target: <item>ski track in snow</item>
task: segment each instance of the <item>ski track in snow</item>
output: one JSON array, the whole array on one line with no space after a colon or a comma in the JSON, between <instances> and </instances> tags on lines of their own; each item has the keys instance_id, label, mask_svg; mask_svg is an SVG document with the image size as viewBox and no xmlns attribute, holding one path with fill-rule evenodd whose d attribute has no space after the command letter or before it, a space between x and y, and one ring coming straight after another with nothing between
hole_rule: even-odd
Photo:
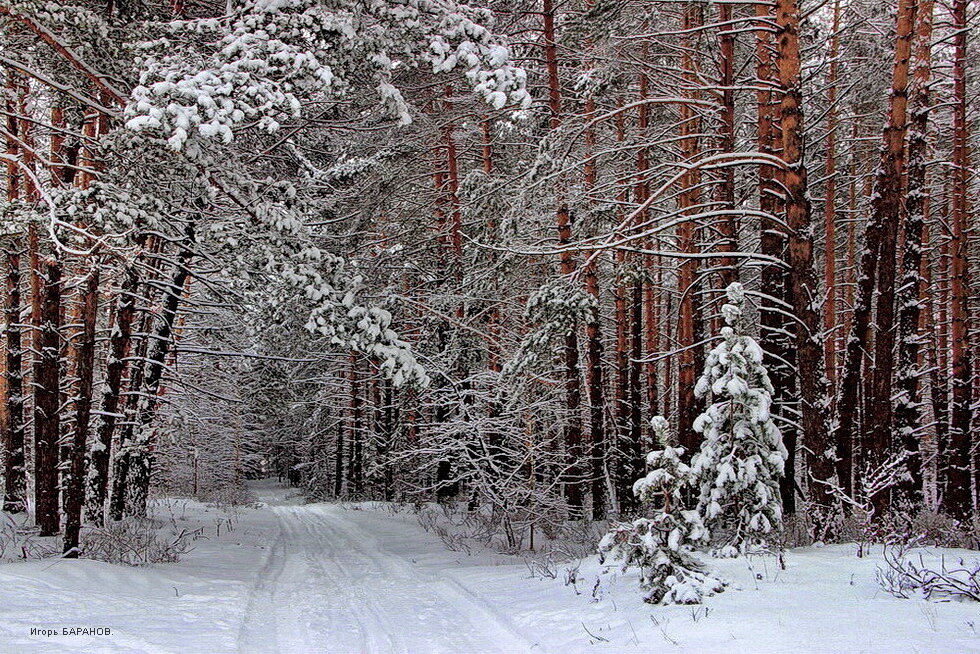
<instances>
[{"instance_id":1,"label":"ski track in snow","mask_svg":"<svg viewBox=\"0 0 980 654\"><path fill-rule=\"evenodd\" d=\"M505 618L453 583L431 576L398 555L385 551L374 537L345 519L343 508L331 505L273 506L280 523L281 534L251 596L238 642L242 652L286 651L431 652L506 652L526 651L533 646Z\"/></svg>"},{"instance_id":2,"label":"ski track in snow","mask_svg":"<svg viewBox=\"0 0 980 654\"><path fill-rule=\"evenodd\" d=\"M801 548L787 552L785 571L766 559L709 560L732 585L701 607L652 607L641 602L635 570L624 575L601 565L595 557L558 564L554 578L530 577L524 563L489 549L464 554L447 550L437 535L421 530L414 515L374 502L355 504L300 504L298 493L266 480L250 484L263 505L238 511L233 522L226 511L190 500L165 500L153 505L156 519L201 534L179 564L133 568L86 560L36 560L0 564L0 654L127 652L157 654L286 653L461 654L547 652L674 652L689 654L980 652L976 604L897 600L884 593L875 581L875 569L884 564L876 548L857 559L853 545ZM73 627L111 627L111 636L30 634L30 629ZM976 552L942 550L926 554L930 561L974 559ZM569 585L566 573L575 568L577 581Z\"/></svg>"}]
</instances>

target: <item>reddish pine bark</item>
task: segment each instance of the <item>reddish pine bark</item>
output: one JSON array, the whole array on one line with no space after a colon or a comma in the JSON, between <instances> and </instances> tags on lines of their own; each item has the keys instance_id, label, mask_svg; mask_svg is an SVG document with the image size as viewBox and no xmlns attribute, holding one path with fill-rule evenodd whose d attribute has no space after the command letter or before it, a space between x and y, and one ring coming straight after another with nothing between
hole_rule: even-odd
<instances>
[{"instance_id":1,"label":"reddish pine bark","mask_svg":"<svg viewBox=\"0 0 980 654\"><path fill-rule=\"evenodd\" d=\"M949 445L945 507L955 516L965 518L972 513L974 504L970 473L972 410L971 406L973 365L970 338L971 317L969 303L968 229L970 216L968 189L970 159L968 149L966 66L968 28L967 23L968 0L953 0L952 11L954 56L953 61L953 142L951 216L952 238L950 245L950 293L951 297L950 316L950 356L952 372Z\"/></svg>"},{"instance_id":2,"label":"reddish pine bark","mask_svg":"<svg viewBox=\"0 0 980 654\"><path fill-rule=\"evenodd\" d=\"M796 465L797 431L795 425L794 399L796 352L791 339L792 324L784 314L789 300L786 269L778 265L766 265L761 269L760 280L764 295L760 303L760 333L765 354L764 361L775 389L774 406L777 415L782 418L780 425L788 455L783 476L780 481L780 491L784 515L793 514L796 508ZM777 96L774 91L777 87L774 46L771 26L773 21L772 6L762 3L754 5L758 27L756 31L757 137L759 151L773 156L781 150ZM780 171L767 163L759 166L759 207L768 218L761 219L760 252L779 261L786 259L786 232L779 217L783 210Z\"/></svg>"},{"instance_id":3,"label":"reddish pine bark","mask_svg":"<svg viewBox=\"0 0 980 654\"><path fill-rule=\"evenodd\" d=\"M719 148L722 153L731 153L735 151L735 108L734 79L736 34L732 22L733 16L733 5L722 1L718 6L719 34L719 66L721 94ZM737 251L737 229L735 209L735 190L734 167L728 166L722 169L720 182L717 186L716 199L721 210L727 212L720 220L718 227L719 234L718 249L722 254ZM730 284L739 280L735 259L723 254L719 262L720 287L725 288Z\"/></svg>"},{"instance_id":4,"label":"reddish pine bark","mask_svg":"<svg viewBox=\"0 0 980 654\"><path fill-rule=\"evenodd\" d=\"M582 453L581 388L577 326L571 325L568 329L563 350L566 409L568 414L564 434L566 457L564 480L565 496L572 513L578 515L584 503L583 476L580 464ZM550 117L549 122L551 130L557 129L561 122L561 98L556 35L555 30L555 9L553 0L543 0L542 18L543 24L544 52L547 72ZM560 255L560 273L570 277L576 268L573 254L567 247L571 242L571 214L564 198L564 191L559 186L556 190L556 217Z\"/></svg>"},{"instance_id":5,"label":"reddish pine bark","mask_svg":"<svg viewBox=\"0 0 980 654\"><path fill-rule=\"evenodd\" d=\"M928 200L927 169L928 146L927 137L930 106L931 52L934 0L918 0L914 80L911 101L911 122L908 145L908 171L902 266L903 274L897 297L899 310L898 329L898 368L896 381L898 396L895 411L895 427L904 449L910 478L902 487L906 495L913 500L920 500L922 489L922 473L918 431L921 426L919 379L921 375L920 358L922 292L923 240Z\"/></svg>"},{"instance_id":6,"label":"reddish pine bark","mask_svg":"<svg viewBox=\"0 0 980 654\"><path fill-rule=\"evenodd\" d=\"M698 272L697 258L682 258L678 266L677 289L679 295L677 344L680 349L678 356L678 377L677 426L679 443L685 450L685 456L689 458L699 449L700 437L692 428L698 412L694 389L698 372L696 351L696 322L700 313L696 284ZM701 7L690 1L684 7L682 27L685 33L681 61L684 83L683 97L693 100L697 98L698 78L693 52L694 46L690 33L702 24ZM688 101L680 104L680 155L683 163L690 164L698 158L700 151L698 135L701 131L701 119L695 108ZM696 169L688 169L681 180L678 207L682 216L687 216L696 211L700 200L700 172ZM684 220L677 228L678 251L691 256L697 249L697 227L693 220Z\"/></svg>"},{"instance_id":7,"label":"reddish pine bark","mask_svg":"<svg viewBox=\"0 0 980 654\"><path fill-rule=\"evenodd\" d=\"M827 431L829 420L823 364L823 348L819 338L820 318L816 308L819 294L813 262L813 246L811 230L811 209L807 193L807 171L804 161L804 131L800 68L800 10L796 0L776 0L777 43L777 68L782 97L780 105L781 157L787 164L783 176L786 200L786 221L788 230L787 262L790 268L789 283L793 311L797 320L795 329L802 437L807 447L811 502L826 511L833 511L836 501L832 493L832 485L836 485L835 460Z\"/></svg>"},{"instance_id":8,"label":"reddish pine bark","mask_svg":"<svg viewBox=\"0 0 980 654\"><path fill-rule=\"evenodd\" d=\"M63 550L67 558L77 558L83 506L85 502L85 471L87 440L91 414L94 380L94 363L96 343L96 324L98 313L99 271L100 261L95 260L85 282L80 313L81 331L75 344L75 370L77 378L74 405L75 418L71 438L70 466L68 482L65 489L65 530Z\"/></svg>"},{"instance_id":9,"label":"reddish pine bark","mask_svg":"<svg viewBox=\"0 0 980 654\"><path fill-rule=\"evenodd\" d=\"M840 52L839 41L841 6L840 0L835 0L830 53L830 64L827 83L828 87L827 94L828 103L827 122L828 133L826 148L825 171L824 223L825 237L824 260L824 323L825 341L824 352L826 373L832 388L836 379L836 365L837 339L834 333L836 326L836 201L837 179L836 163L837 97L837 84Z\"/></svg>"}]
</instances>

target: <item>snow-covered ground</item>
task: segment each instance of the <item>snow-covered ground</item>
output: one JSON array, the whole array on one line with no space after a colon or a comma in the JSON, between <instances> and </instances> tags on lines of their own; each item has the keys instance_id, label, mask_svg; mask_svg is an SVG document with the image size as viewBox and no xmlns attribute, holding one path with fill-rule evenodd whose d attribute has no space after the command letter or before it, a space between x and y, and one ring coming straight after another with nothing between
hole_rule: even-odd
<instances>
[{"instance_id":1,"label":"snow-covered ground","mask_svg":"<svg viewBox=\"0 0 980 654\"><path fill-rule=\"evenodd\" d=\"M874 580L881 552L857 559L853 545L788 551L785 571L765 559L711 561L732 586L700 607L653 607L642 603L634 574L602 573L595 557L580 563L576 584L567 584L566 564L558 564L556 579L532 577L522 560L487 552L449 552L438 537L421 529L411 512L394 512L382 505L301 504L292 494L266 482L255 487L265 507L245 510L217 536L222 511L193 502L179 504L178 523L189 528L203 527L209 538L200 538L179 564L131 568L83 560L51 560L0 564L0 652L419 652L606 652L980 652L980 604L898 600L881 591ZM63 635L63 628L109 628L109 635ZM970 552L946 552L947 556L977 556Z\"/></svg>"}]
</instances>

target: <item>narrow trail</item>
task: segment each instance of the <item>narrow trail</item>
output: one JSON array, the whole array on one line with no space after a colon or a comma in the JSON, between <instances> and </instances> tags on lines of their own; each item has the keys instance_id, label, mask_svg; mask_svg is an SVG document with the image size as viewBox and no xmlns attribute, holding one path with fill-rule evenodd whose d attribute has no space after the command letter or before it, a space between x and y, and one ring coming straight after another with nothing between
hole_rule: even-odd
<instances>
[{"instance_id":1,"label":"narrow trail","mask_svg":"<svg viewBox=\"0 0 980 654\"><path fill-rule=\"evenodd\" d=\"M303 504L296 490L279 487L272 479L249 483L261 504L232 510L191 500L160 500L154 504L154 520L167 535L177 529L196 535L179 563L131 567L92 560L40 558L0 563L0 654L87 652L131 654L442 654L494 654L614 652L879 652L980 652L976 604L895 599L882 592L876 577L886 565L879 550L857 558L852 544L787 550L784 569L764 560L712 559L710 565L732 584L701 607L652 607L641 600L635 573L622 574L592 557L555 568L557 576L530 578L526 566L490 550L465 553L448 550L436 535L424 532L413 515L381 503ZM929 566L956 559L976 561L976 551L925 548L922 553Z\"/></svg>"},{"instance_id":2,"label":"narrow trail","mask_svg":"<svg viewBox=\"0 0 980 654\"><path fill-rule=\"evenodd\" d=\"M280 532L251 593L237 644L242 652L524 652L534 647L509 624L504 616L467 589L446 578L441 578L383 547L378 539L339 506L325 504L303 505L276 504L278 496L262 497L279 523Z\"/></svg>"}]
</instances>

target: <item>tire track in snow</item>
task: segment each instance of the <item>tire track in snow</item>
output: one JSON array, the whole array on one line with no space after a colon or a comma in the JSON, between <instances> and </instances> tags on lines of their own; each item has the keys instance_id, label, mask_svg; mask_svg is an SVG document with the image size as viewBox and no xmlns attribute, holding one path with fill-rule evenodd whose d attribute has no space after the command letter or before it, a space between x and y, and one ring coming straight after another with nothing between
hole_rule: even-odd
<instances>
[{"instance_id":1,"label":"tire track in snow","mask_svg":"<svg viewBox=\"0 0 980 654\"><path fill-rule=\"evenodd\" d=\"M326 565L337 560L334 551L336 544L333 534L325 532L322 524L313 518L307 507L301 507L291 512L303 528L303 538L306 562L321 588L330 588L332 597L331 611L349 614L349 619L357 625L361 652L378 652L397 651L397 634L385 622L384 617L371 610L370 599L365 592L359 578L350 567L336 564L330 572Z\"/></svg>"},{"instance_id":2,"label":"tire track in snow","mask_svg":"<svg viewBox=\"0 0 980 654\"><path fill-rule=\"evenodd\" d=\"M338 507L322 505L282 505L268 508L278 522L279 533L249 595L245 616L238 638L238 650L245 652L423 652L429 653L523 652L535 647L501 612L451 577L441 577L425 571L382 546L372 533L350 522L354 517Z\"/></svg>"},{"instance_id":3,"label":"tire track in snow","mask_svg":"<svg viewBox=\"0 0 980 654\"><path fill-rule=\"evenodd\" d=\"M275 651L279 649L278 637L274 613L275 591L280 577L285 567L285 536L282 522L276 513L278 530L277 536L259 571L257 581L249 593L245 613L238 637L238 647L241 652Z\"/></svg>"},{"instance_id":4,"label":"tire track in snow","mask_svg":"<svg viewBox=\"0 0 980 654\"><path fill-rule=\"evenodd\" d=\"M518 652L541 648L527 638L503 613L452 577L440 577L424 571L404 558L385 549L380 540L361 527L347 520L351 515L340 515L342 508L326 505L306 506L310 514L332 529L352 552L371 562L385 575L399 582L392 595L382 596L376 595L368 601L384 603L383 612L390 613L397 608L395 599L400 589L418 589L422 591L421 601L427 603L428 612L459 616L460 622L470 624L476 631L467 643L454 644L441 651L452 651L460 644L465 644L472 651ZM458 637L462 624L450 628ZM461 603L467 610L461 611Z\"/></svg>"}]
</instances>

